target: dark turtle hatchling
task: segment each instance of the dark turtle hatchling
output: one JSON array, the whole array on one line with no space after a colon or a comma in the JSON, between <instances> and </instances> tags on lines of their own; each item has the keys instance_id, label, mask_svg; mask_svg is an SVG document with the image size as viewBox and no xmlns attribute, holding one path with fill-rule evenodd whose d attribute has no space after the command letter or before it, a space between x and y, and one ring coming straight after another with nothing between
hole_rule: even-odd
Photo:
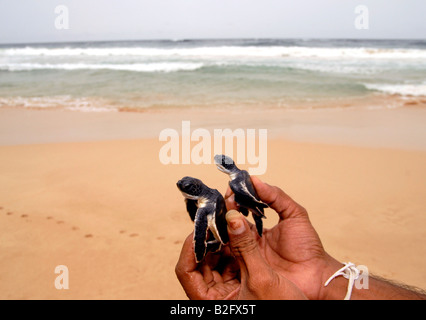
<instances>
[{"instance_id":1,"label":"dark turtle hatchling","mask_svg":"<svg viewBox=\"0 0 426 320\"><path fill-rule=\"evenodd\" d=\"M227 231L226 212L226 206L223 196L217 190L207 187L201 180L190 177L185 177L177 182L177 186L185 198L186 206L188 212L191 218L194 222L194 246L196 262L200 263L209 251L216 252L220 250L229 240Z\"/></svg>"},{"instance_id":2,"label":"dark turtle hatchling","mask_svg":"<svg viewBox=\"0 0 426 320\"><path fill-rule=\"evenodd\" d=\"M229 175L230 179L229 185L235 196L235 201L239 206L239 211L247 217L249 211L251 212L256 225L257 232L261 237L263 232L263 225L262 218L266 218L263 210L269 206L260 200L252 184L249 173L245 170L241 170L236 166L234 162L230 157L223 155L215 155L214 159L216 165L219 170Z\"/></svg>"}]
</instances>

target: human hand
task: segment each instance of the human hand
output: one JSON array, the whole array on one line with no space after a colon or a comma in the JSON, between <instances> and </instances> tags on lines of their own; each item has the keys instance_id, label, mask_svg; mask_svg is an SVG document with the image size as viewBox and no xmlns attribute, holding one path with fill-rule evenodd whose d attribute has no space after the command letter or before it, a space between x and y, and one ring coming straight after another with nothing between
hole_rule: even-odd
<instances>
[{"instance_id":1,"label":"human hand","mask_svg":"<svg viewBox=\"0 0 426 320\"><path fill-rule=\"evenodd\" d=\"M226 217L228 224L229 246L232 253L238 263L240 271L240 286L229 297L237 299L246 300L250 299L275 300L281 299L285 300L296 299L307 299L302 291L281 274L276 272L265 260L260 251L256 237L258 232L254 233L247 220L238 211L232 210L227 213Z\"/></svg>"},{"instance_id":2,"label":"human hand","mask_svg":"<svg viewBox=\"0 0 426 320\"><path fill-rule=\"evenodd\" d=\"M176 266L176 273L189 299L240 299L244 300L253 299L306 299L303 293L292 283L280 274L276 272L266 263L259 250L256 239L246 219L236 211L232 210L225 215L228 223L229 247L225 247L219 254L208 254L200 265L195 262L192 241L192 234L188 236L183 246L179 260Z\"/></svg>"},{"instance_id":3,"label":"human hand","mask_svg":"<svg viewBox=\"0 0 426 320\"><path fill-rule=\"evenodd\" d=\"M194 256L193 233L191 233L186 239L183 245L179 259L175 268L176 274L189 299L218 300L229 299L238 289L240 285L239 276L239 268L237 262L230 253L229 247L225 247L220 253L208 253L202 262L197 264Z\"/></svg>"},{"instance_id":4,"label":"human hand","mask_svg":"<svg viewBox=\"0 0 426 320\"><path fill-rule=\"evenodd\" d=\"M270 229L264 229L263 236L259 237L254 225L249 224L253 236L257 241L258 251L265 262L273 271L294 283L310 299L325 299L327 292L324 286L325 280L341 267L340 263L325 252L318 235L310 222L306 209L301 206L293 200L278 187L268 185L256 177L251 177L253 184L260 199L276 211L279 217L278 224ZM228 210L233 209L238 209L238 205L234 200L234 195L229 187L225 197Z\"/></svg>"},{"instance_id":5,"label":"human hand","mask_svg":"<svg viewBox=\"0 0 426 320\"><path fill-rule=\"evenodd\" d=\"M325 288L323 283L343 265L326 253L316 232L310 222L306 210L294 201L280 189L262 182L257 177L252 177L253 184L259 197L278 213L279 223L270 229L264 229L263 237L259 237L255 226L251 224L240 214L232 210L227 213L229 245L217 254L208 254L201 264L195 263L192 240L192 233L185 241L176 269L177 276L189 298L194 299L304 299L342 299L347 289L347 281L343 278L336 278ZM355 299L426 299L424 291L412 290L394 284L383 279L371 277L369 290L355 290ZM238 208L230 188L225 195L228 210Z\"/></svg>"}]
</instances>

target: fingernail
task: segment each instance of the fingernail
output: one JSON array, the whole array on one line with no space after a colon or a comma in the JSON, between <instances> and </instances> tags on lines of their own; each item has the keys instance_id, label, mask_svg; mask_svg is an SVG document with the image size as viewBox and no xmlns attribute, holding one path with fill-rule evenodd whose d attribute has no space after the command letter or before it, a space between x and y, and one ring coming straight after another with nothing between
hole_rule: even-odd
<instances>
[{"instance_id":1,"label":"fingernail","mask_svg":"<svg viewBox=\"0 0 426 320\"><path fill-rule=\"evenodd\" d=\"M237 211L235 210L231 210L226 213L226 219L228 223L230 233L237 235L240 234L245 231L245 226L242 215Z\"/></svg>"}]
</instances>

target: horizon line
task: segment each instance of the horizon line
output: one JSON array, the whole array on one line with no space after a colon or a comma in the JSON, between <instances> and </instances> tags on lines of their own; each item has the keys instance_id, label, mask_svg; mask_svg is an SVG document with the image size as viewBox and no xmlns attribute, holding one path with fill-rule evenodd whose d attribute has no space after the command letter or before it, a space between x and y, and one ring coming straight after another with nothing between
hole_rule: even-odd
<instances>
[{"instance_id":1,"label":"horizon line","mask_svg":"<svg viewBox=\"0 0 426 320\"><path fill-rule=\"evenodd\" d=\"M168 38L144 39L121 39L99 40L101 39L93 40L83 40L61 41L43 41L39 42L35 41L25 42L0 42L0 46L17 45L36 45L65 44L88 43L117 42L177 42L204 41L218 41L253 40L301 40L305 41L320 40L340 40L363 41L426 41L426 38L352 38L334 37L336 38L324 37L255 37L246 37L236 38L231 38L174 38L166 39Z\"/></svg>"}]
</instances>

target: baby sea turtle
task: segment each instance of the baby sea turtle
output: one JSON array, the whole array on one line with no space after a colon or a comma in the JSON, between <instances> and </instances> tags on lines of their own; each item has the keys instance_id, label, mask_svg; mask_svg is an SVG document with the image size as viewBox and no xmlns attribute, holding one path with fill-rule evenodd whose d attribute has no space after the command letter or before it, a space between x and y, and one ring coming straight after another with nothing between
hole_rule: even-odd
<instances>
[{"instance_id":1,"label":"baby sea turtle","mask_svg":"<svg viewBox=\"0 0 426 320\"><path fill-rule=\"evenodd\" d=\"M187 176L177 182L177 186L185 198L186 207L191 219L195 223L194 232L194 247L196 262L200 263L209 251L216 252L220 250L222 246L228 242L227 224L225 216L227 212L225 202L223 197L216 189L212 189L206 186L201 180Z\"/></svg>"},{"instance_id":2,"label":"baby sea turtle","mask_svg":"<svg viewBox=\"0 0 426 320\"><path fill-rule=\"evenodd\" d=\"M262 218L266 218L263 210L269 206L260 200L252 184L249 173L247 171L238 169L234 162L230 157L223 155L215 155L214 159L216 165L219 170L229 175L230 179L229 185L235 196L235 201L239 206L239 211L247 217L249 211L251 212L256 225L259 236L262 236L263 226Z\"/></svg>"}]
</instances>

